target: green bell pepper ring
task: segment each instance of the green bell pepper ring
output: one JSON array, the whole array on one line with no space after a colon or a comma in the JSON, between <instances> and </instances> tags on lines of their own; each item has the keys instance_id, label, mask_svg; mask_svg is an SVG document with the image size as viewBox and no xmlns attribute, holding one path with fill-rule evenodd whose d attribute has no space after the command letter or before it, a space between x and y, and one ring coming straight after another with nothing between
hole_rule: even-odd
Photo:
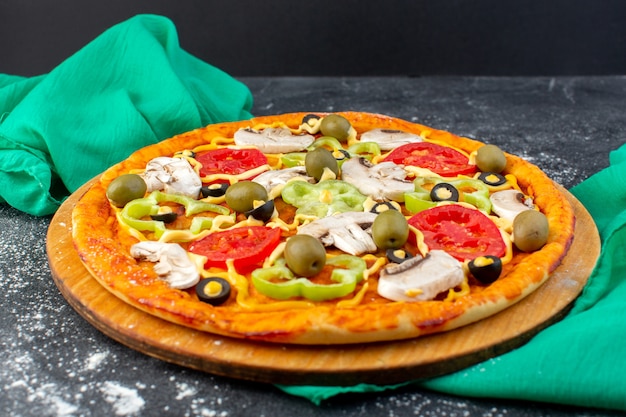
<instances>
[{"instance_id":1,"label":"green bell pepper ring","mask_svg":"<svg viewBox=\"0 0 626 417\"><path fill-rule=\"evenodd\" d=\"M230 213L228 209L222 206L197 200L184 196L165 193L158 191L154 191L149 196L142 198L133 200L126 204L119 214L120 220L127 225L139 231L149 231L154 232L156 237L160 238L166 230L164 222L153 220L142 220L143 217L153 215L158 212L160 202L174 202L183 205L187 216L207 211L225 215Z\"/></svg>"},{"instance_id":2,"label":"green bell pepper ring","mask_svg":"<svg viewBox=\"0 0 626 417\"><path fill-rule=\"evenodd\" d=\"M359 142L352 145L347 149L350 154L354 156L355 155L361 156L369 160L370 160L375 156L381 155L381 151L380 147L377 143L373 142Z\"/></svg>"},{"instance_id":3,"label":"green bell pepper ring","mask_svg":"<svg viewBox=\"0 0 626 417\"><path fill-rule=\"evenodd\" d=\"M292 181L287 183L282 190L281 195L284 201L298 208L296 213L302 215L315 216L319 218L325 217L336 213L352 211L363 211L363 202L368 198L360 193L356 187L343 181L337 180L325 180L316 184L312 184L305 181Z\"/></svg>"},{"instance_id":4,"label":"green bell pepper ring","mask_svg":"<svg viewBox=\"0 0 626 417\"><path fill-rule=\"evenodd\" d=\"M316 139L307 149L307 151L311 151L316 149L320 147L324 147L329 148L335 151L342 148L341 144L336 138L329 136L323 136Z\"/></svg>"},{"instance_id":5,"label":"green bell pepper ring","mask_svg":"<svg viewBox=\"0 0 626 417\"><path fill-rule=\"evenodd\" d=\"M491 212L492 205L489 196L489 187L480 180L470 179L462 179L447 181L445 179L437 177L419 177L414 180L415 192L405 193L405 206L407 210L413 214L435 206L437 203L432 201L428 190L423 187L426 183L434 185L445 182L455 187L460 192L463 201L474 206L488 214ZM475 190L471 192L464 192L463 189L469 189Z\"/></svg>"},{"instance_id":6,"label":"green bell pepper ring","mask_svg":"<svg viewBox=\"0 0 626 417\"><path fill-rule=\"evenodd\" d=\"M363 259L350 255L338 255L327 260L326 264L334 267L330 278L333 284L315 284L307 278L300 277L296 278L291 270L286 266L284 258L278 259L273 266L266 268L259 268L252 272L251 279L253 284L257 291L273 299L285 300L291 298L302 297L316 302L339 298L354 292L358 283L362 280L367 267ZM277 282L271 280L282 280Z\"/></svg>"},{"instance_id":7,"label":"green bell pepper ring","mask_svg":"<svg viewBox=\"0 0 626 417\"><path fill-rule=\"evenodd\" d=\"M304 165L305 161L306 153L304 152L295 152L291 153L288 153L281 156L281 162L284 167L290 168Z\"/></svg>"}]
</instances>

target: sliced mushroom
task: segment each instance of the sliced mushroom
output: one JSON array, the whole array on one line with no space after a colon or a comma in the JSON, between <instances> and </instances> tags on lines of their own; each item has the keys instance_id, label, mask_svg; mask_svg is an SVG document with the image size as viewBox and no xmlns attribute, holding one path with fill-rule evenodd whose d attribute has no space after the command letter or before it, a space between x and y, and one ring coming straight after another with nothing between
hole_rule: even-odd
<instances>
[{"instance_id":1,"label":"sliced mushroom","mask_svg":"<svg viewBox=\"0 0 626 417\"><path fill-rule=\"evenodd\" d=\"M360 255L366 253L376 252L377 248L369 231L373 222L377 215L370 212L346 212L318 219L299 228L298 234L307 234L316 237L326 246L334 246L343 251L352 255Z\"/></svg>"},{"instance_id":2,"label":"sliced mushroom","mask_svg":"<svg viewBox=\"0 0 626 417\"><path fill-rule=\"evenodd\" d=\"M423 258L418 256L405 261L400 264L390 264L380 271L378 285L378 294L385 298L396 301L421 301L432 300L440 293L460 285L464 280L464 275L462 264L446 252L439 250L432 250Z\"/></svg>"},{"instance_id":3,"label":"sliced mushroom","mask_svg":"<svg viewBox=\"0 0 626 417\"><path fill-rule=\"evenodd\" d=\"M421 136L411 133L398 130L394 130L378 128L363 133L360 138L360 142L374 142L378 144L381 150L385 151L394 149L399 146L404 145L409 143L422 142L423 140Z\"/></svg>"},{"instance_id":4,"label":"sliced mushroom","mask_svg":"<svg viewBox=\"0 0 626 417\"><path fill-rule=\"evenodd\" d=\"M143 174L141 175L146 183L148 192L158 190L168 193L182 195L194 198L198 198L202 184L200 177L194 170L188 161L182 158L158 157L149 161Z\"/></svg>"},{"instance_id":5,"label":"sliced mushroom","mask_svg":"<svg viewBox=\"0 0 626 417\"><path fill-rule=\"evenodd\" d=\"M301 178L309 182L315 182L312 177L307 176L305 166L295 166L297 167L287 168L279 170L270 170L263 173L254 178L252 181L260 184L264 186L270 198L274 198L275 196L280 195L280 192L286 183L296 178Z\"/></svg>"},{"instance_id":6,"label":"sliced mushroom","mask_svg":"<svg viewBox=\"0 0 626 417\"><path fill-rule=\"evenodd\" d=\"M401 166L389 161L374 165L364 158L359 157L355 157L343 163L342 168L342 179L358 188L362 194L370 196L377 201L382 201L391 200L400 202L404 201L404 193L414 191L414 183L405 179L407 175L406 171Z\"/></svg>"},{"instance_id":7,"label":"sliced mushroom","mask_svg":"<svg viewBox=\"0 0 626 417\"><path fill-rule=\"evenodd\" d=\"M200 276L195 265L189 258L186 251L179 245L174 243L167 243L152 241L142 241L133 245L130 250L130 255L137 259L146 260L151 262L155 262L154 270L160 278L166 280L171 288L180 289L190 288L199 282Z\"/></svg>"},{"instance_id":8,"label":"sliced mushroom","mask_svg":"<svg viewBox=\"0 0 626 417\"><path fill-rule=\"evenodd\" d=\"M502 218L513 221L516 215L523 211L533 209L533 204L531 199L526 197L519 191L512 189L510 190L504 190L493 193L490 197L492 205L492 211Z\"/></svg>"},{"instance_id":9,"label":"sliced mushroom","mask_svg":"<svg viewBox=\"0 0 626 417\"><path fill-rule=\"evenodd\" d=\"M266 128L262 130L257 130L250 128L239 129L234 135L235 144L239 146L253 146L257 148L262 152L271 154L280 153L296 152L304 150L313 143L314 137L308 134L294 135L288 128Z\"/></svg>"}]
</instances>

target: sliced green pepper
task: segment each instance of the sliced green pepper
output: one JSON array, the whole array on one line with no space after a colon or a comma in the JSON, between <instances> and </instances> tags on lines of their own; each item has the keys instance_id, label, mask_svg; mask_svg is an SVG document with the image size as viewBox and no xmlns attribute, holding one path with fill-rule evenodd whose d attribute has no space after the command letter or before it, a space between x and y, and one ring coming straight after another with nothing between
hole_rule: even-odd
<instances>
[{"instance_id":1,"label":"sliced green pepper","mask_svg":"<svg viewBox=\"0 0 626 417\"><path fill-rule=\"evenodd\" d=\"M165 193L158 191L154 191L149 196L142 198L133 200L127 204L120 213L120 220L127 225L139 231L153 231L158 239L166 230L165 225L163 221L149 220L140 220L144 217L156 214L159 209L159 203L164 202L174 202L183 205L187 216L207 211L225 215L230 213L228 209L222 206L193 199L185 196Z\"/></svg>"},{"instance_id":2,"label":"sliced green pepper","mask_svg":"<svg viewBox=\"0 0 626 417\"><path fill-rule=\"evenodd\" d=\"M380 147L377 143L373 142L359 142L352 145L347 149L350 154L354 156L355 155L361 156L369 160L370 160L375 156L381 155L381 151Z\"/></svg>"},{"instance_id":3,"label":"sliced green pepper","mask_svg":"<svg viewBox=\"0 0 626 417\"><path fill-rule=\"evenodd\" d=\"M360 193L356 187L343 181L337 180L325 180L316 184L312 184L305 181L292 181L287 183L283 189L281 195L284 201L299 208L295 213L322 218L336 213L352 211L363 211L363 203L367 197Z\"/></svg>"},{"instance_id":4,"label":"sliced green pepper","mask_svg":"<svg viewBox=\"0 0 626 417\"><path fill-rule=\"evenodd\" d=\"M291 153L288 153L281 156L281 161L283 166L290 168L298 166L303 166L305 162L306 152L295 152Z\"/></svg>"},{"instance_id":5,"label":"sliced green pepper","mask_svg":"<svg viewBox=\"0 0 626 417\"><path fill-rule=\"evenodd\" d=\"M331 148L334 151L342 149L342 145L336 138L329 136L323 136L316 139L307 149L307 151L311 151L321 147Z\"/></svg>"},{"instance_id":6,"label":"sliced green pepper","mask_svg":"<svg viewBox=\"0 0 626 417\"><path fill-rule=\"evenodd\" d=\"M357 284L362 280L366 267L365 261L361 258L349 255L339 255L327 260L326 264L335 267L331 274L332 284L316 284L306 278L296 278L291 270L287 267L283 258L279 258L272 267L256 269L251 275L252 283L259 292L271 298L285 300L290 298L301 297L318 302L342 297L354 292ZM271 280L282 280L275 283Z\"/></svg>"},{"instance_id":7,"label":"sliced green pepper","mask_svg":"<svg viewBox=\"0 0 626 417\"><path fill-rule=\"evenodd\" d=\"M405 193L405 206L408 211L413 214L435 206L437 203L433 202L430 196L430 192L422 186L426 184L432 184L434 185L445 182L454 186L462 194L462 201L472 205L485 212L490 214L492 205L489 196L489 187L481 181L472 179L463 179L446 181L445 179L438 177L419 177L414 180L415 192ZM463 192L463 189L470 188L476 190L472 192Z\"/></svg>"}]
</instances>

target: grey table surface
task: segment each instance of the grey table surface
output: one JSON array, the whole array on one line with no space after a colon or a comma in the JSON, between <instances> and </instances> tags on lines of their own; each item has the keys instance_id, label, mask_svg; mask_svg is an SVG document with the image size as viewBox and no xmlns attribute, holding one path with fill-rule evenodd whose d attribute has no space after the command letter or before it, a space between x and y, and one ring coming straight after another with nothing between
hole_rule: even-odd
<instances>
[{"instance_id":1,"label":"grey table surface","mask_svg":"<svg viewBox=\"0 0 626 417\"><path fill-rule=\"evenodd\" d=\"M199 416L206 417L245 416L468 416L564 416L623 415L617 411L577 408L563 405L499 399L458 397L429 391L413 386L376 394L338 396L317 406L305 399L285 394L274 386L206 374L152 358L122 345L102 334L73 310L55 287L46 256L46 233L51 217L32 217L0 203L0 354L4 363L0 368L0 416ZM261 115L300 111L331 111L352 110L382 113L493 143L538 165L557 181L568 189L609 165L609 152L626 142L626 76L604 77L544 77L522 78L492 77L358 78L243 78L255 97L253 114Z\"/></svg>"}]
</instances>

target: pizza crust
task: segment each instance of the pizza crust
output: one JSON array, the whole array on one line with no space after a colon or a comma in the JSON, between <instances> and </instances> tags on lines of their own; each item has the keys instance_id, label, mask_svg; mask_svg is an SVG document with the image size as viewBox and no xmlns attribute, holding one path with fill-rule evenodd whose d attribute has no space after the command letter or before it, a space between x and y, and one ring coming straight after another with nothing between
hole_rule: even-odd
<instances>
[{"instance_id":1,"label":"pizza crust","mask_svg":"<svg viewBox=\"0 0 626 417\"><path fill-rule=\"evenodd\" d=\"M473 287L470 294L451 301L396 302L386 301L375 295L376 280L370 277L363 301L359 305L340 307L335 300L316 304L294 303L292 308L269 311L247 311L235 303L214 307L196 300L190 291L172 289L157 277L149 263L137 261L129 255L129 247L137 240L117 223L115 210L105 196L107 185L120 174L143 169L150 159L201 145L216 137L231 137L238 128L280 122L296 128L307 113L293 113L282 115L261 117L246 121L212 125L179 135L155 145L138 150L126 160L108 169L78 202L72 213L74 245L85 267L102 286L130 305L168 321L199 330L236 338L279 343L308 344L346 344L407 339L449 330L472 323L497 313L521 300L544 283L566 254L573 238L575 219L572 207L554 183L537 167L518 157L507 154L507 172L516 176L520 185L548 217L550 228L549 242L540 250L530 254L516 253L504 276L489 286ZM375 128L394 129L424 135L470 153L482 146L481 142L387 116L355 112L344 112L358 132Z\"/></svg>"}]
</instances>

